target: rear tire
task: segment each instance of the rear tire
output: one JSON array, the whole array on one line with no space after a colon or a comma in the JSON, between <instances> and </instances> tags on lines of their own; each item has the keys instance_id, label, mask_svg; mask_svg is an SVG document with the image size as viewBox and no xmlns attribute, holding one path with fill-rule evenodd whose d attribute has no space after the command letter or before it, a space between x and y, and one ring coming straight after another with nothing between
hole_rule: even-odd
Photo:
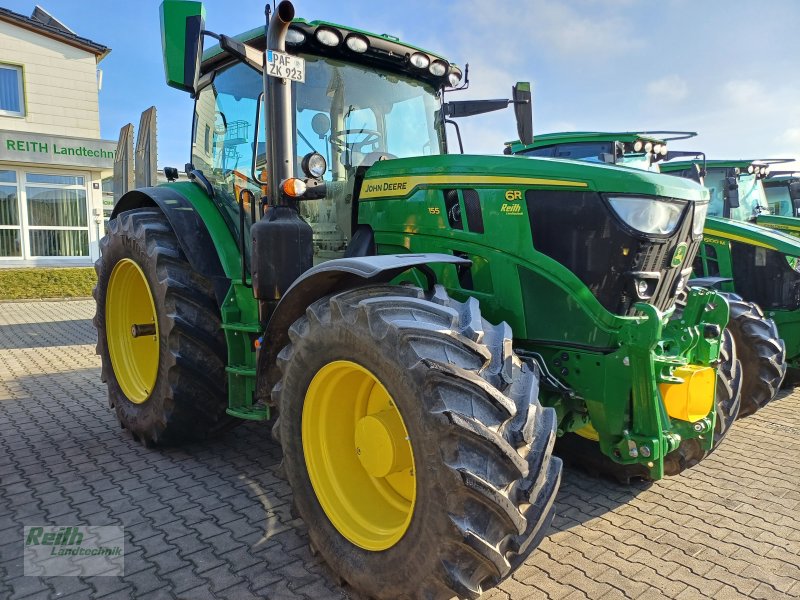
<instances>
[{"instance_id":1,"label":"rear tire","mask_svg":"<svg viewBox=\"0 0 800 600\"><path fill-rule=\"evenodd\" d=\"M281 378L272 393L279 410L279 428L286 472L298 512L308 526L310 541L338 576L359 592L376 599L403 598L426 599L475 598L515 570L541 541L553 517L553 502L560 481L561 461L551 456L556 424L554 411L538 403L538 370L521 362L511 349L511 332L505 323L494 327L482 319L476 299L456 303L438 285L432 295L408 286L368 286L318 299L289 330L291 342L278 356ZM367 392L372 403L374 389L383 388L400 414L413 455L414 494L408 520L399 537L375 551L354 540L326 499L314 490L321 470L335 480L342 469L325 471L318 463L333 461L340 444L321 459L314 452L316 432L330 425L324 422L305 422L320 396L331 395L337 403L335 413L350 411L359 387L335 388L335 376L327 389L320 389L318 376L341 364L355 365L375 378ZM358 503L359 485L352 485L341 492L353 503ZM344 444L360 456L360 447L345 439Z\"/></svg>"},{"instance_id":2,"label":"rear tire","mask_svg":"<svg viewBox=\"0 0 800 600\"><path fill-rule=\"evenodd\" d=\"M191 268L166 217L159 209L143 208L124 212L108 223L108 233L100 242L101 257L95 264L98 282L93 292L96 303L96 312L93 322L98 334L97 352L102 360L102 380L107 383L109 403L123 427L146 446L174 444L205 439L235 425L238 421L227 415L226 346L221 327L221 317L210 282ZM144 278L154 305L159 342L157 346L158 362L154 385L140 398L131 399L125 393L115 370L124 368L119 361L115 365L110 352L107 325L109 283L114 269L121 261L136 264Z\"/></svg>"},{"instance_id":3,"label":"rear tire","mask_svg":"<svg viewBox=\"0 0 800 600\"><path fill-rule=\"evenodd\" d=\"M775 397L779 390L787 370L785 345L773 320L767 318L757 304L745 301L737 294L723 294L730 306L730 318L728 328L733 336L742 366L743 375L741 409L738 417L748 416L758 411Z\"/></svg>"}]
</instances>

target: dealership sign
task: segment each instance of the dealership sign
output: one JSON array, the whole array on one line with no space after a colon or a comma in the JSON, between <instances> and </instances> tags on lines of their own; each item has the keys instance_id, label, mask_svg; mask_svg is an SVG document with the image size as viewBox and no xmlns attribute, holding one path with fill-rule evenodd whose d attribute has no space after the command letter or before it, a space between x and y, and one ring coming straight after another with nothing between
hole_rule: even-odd
<instances>
[{"instance_id":1,"label":"dealership sign","mask_svg":"<svg viewBox=\"0 0 800 600\"><path fill-rule=\"evenodd\" d=\"M86 138L62 137L0 130L0 161L8 161L40 164L78 166L91 168L112 169L116 148L116 142L112 141Z\"/></svg>"}]
</instances>

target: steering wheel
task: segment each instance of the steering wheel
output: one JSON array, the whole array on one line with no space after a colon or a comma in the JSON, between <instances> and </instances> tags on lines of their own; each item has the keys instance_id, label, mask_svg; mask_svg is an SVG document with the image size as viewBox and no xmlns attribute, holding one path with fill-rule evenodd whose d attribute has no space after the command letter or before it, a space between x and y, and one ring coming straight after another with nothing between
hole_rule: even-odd
<instances>
[{"instance_id":1,"label":"steering wheel","mask_svg":"<svg viewBox=\"0 0 800 600\"><path fill-rule=\"evenodd\" d=\"M361 128L357 129L345 129L332 132L330 136L331 142L342 148L349 145L351 151L358 152L362 154L367 154L362 150L366 146L370 146L375 147L383 137L381 133L375 130ZM347 137L350 135L358 135L361 134L365 136L362 140L350 142L348 144Z\"/></svg>"}]
</instances>

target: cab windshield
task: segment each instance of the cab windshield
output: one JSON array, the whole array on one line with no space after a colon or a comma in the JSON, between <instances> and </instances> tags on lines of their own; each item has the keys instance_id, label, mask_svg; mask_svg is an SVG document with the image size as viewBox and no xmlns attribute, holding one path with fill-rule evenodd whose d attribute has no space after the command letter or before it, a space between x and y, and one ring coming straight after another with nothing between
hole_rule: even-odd
<instances>
[{"instance_id":1,"label":"cab windshield","mask_svg":"<svg viewBox=\"0 0 800 600\"><path fill-rule=\"evenodd\" d=\"M406 76L320 56L304 55L306 62L305 83L293 83L295 175L304 178L301 166L304 155L315 151L325 157L328 166L323 178L328 183L326 199L301 202L301 212L314 229L315 255L319 260L341 256L351 235L352 203L356 178L362 176L365 169L379 160L442 154L446 152L445 137L441 127L439 91L430 85ZM238 193L243 188L250 188L258 198L269 175L265 169L264 113L261 98L263 86L261 74L239 62L217 71L212 84L200 92L196 101L192 151L194 167L202 170L217 192L218 199L230 208L229 225L238 231Z\"/></svg>"}]
</instances>

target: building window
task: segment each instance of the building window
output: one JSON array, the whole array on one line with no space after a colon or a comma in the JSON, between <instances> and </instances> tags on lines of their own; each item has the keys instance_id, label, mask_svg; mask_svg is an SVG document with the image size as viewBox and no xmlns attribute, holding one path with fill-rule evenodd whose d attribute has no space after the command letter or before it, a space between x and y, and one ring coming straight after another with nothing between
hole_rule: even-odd
<instances>
[{"instance_id":1,"label":"building window","mask_svg":"<svg viewBox=\"0 0 800 600\"><path fill-rule=\"evenodd\" d=\"M87 196L84 176L34 173L26 173L26 182L25 193L27 201L27 216L31 257L89 257Z\"/></svg>"},{"instance_id":2,"label":"building window","mask_svg":"<svg viewBox=\"0 0 800 600\"><path fill-rule=\"evenodd\" d=\"M12 170L0 170L0 257L22 257L20 221L20 214L16 173Z\"/></svg>"},{"instance_id":3,"label":"building window","mask_svg":"<svg viewBox=\"0 0 800 600\"><path fill-rule=\"evenodd\" d=\"M23 90L22 68L17 66L0 64L0 115L5 116L25 116L25 108Z\"/></svg>"}]
</instances>

